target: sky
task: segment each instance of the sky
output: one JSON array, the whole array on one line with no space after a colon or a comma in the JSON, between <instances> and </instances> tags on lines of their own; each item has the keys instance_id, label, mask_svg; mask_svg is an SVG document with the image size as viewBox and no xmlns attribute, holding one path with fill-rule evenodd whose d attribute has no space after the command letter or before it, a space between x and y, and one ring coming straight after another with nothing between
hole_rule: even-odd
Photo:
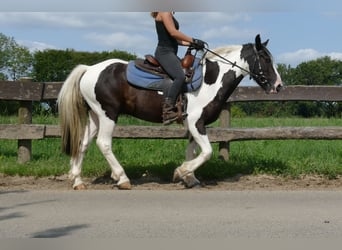
<instances>
[{"instance_id":1,"label":"sky","mask_svg":"<svg viewBox=\"0 0 342 250\"><path fill-rule=\"evenodd\" d=\"M73 0L1 0L0 17L0 33L13 38L21 45L25 46L32 51L48 49L73 49L79 51L101 51L122 50L140 56L154 53L157 39L153 20L148 13L155 10L176 11L175 16L180 24L180 30L187 35L206 41L211 49L221 46L254 42L255 36L260 33L262 40L270 39L268 47L274 57L276 63L283 63L294 67L303 62L325 56L329 56L334 59L342 60L342 0L336 0L195 0Z\"/></svg>"}]
</instances>

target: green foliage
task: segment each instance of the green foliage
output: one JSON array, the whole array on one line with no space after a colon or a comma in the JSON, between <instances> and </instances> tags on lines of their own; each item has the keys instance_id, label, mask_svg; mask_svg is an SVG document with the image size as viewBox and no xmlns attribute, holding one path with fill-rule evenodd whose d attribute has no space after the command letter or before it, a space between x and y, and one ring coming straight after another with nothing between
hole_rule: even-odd
<instances>
[{"instance_id":1,"label":"green foliage","mask_svg":"<svg viewBox=\"0 0 342 250\"><path fill-rule=\"evenodd\" d=\"M31 54L28 49L24 47L17 44L14 38L5 36L4 34L0 33L0 80L17 80L21 77L29 75L32 68L32 62L33 58ZM3 115L13 114L18 112L18 103L13 101L0 101L0 114Z\"/></svg>"},{"instance_id":2,"label":"green foliage","mask_svg":"<svg viewBox=\"0 0 342 250\"><path fill-rule=\"evenodd\" d=\"M342 117L342 107L340 102L311 102L299 101L297 102L259 102L237 103L235 105L248 115L259 116L270 116L283 117L290 116L313 117ZM321 58L299 64L296 68L292 68L290 65L280 64L278 65L277 69L285 85L342 85L342 61L334 60L329 57L323 57Z\"/></svg>"},{"instance_id":3,"label":"green foliage","mask_svg":"<svg viewBox=\"0 0 342 250\"><path fill-rule=\"evenodd\" d=\"M277 69L283 80L286 85L342 85L342 61L338 60L334 60L329 57L323 57L315 60L310 61L299 64L296 68L292 68L291 66L283 64L278 65Z\"/></svg>"},{"instance_id":4,"label":"green foliage","mask_svg":"<svg viewBox=\"0 0 342 250\"><path fill-rule=\"evenodd\" d=\"M234 105L231 105L231 115L236 118L241 118L246 117L246 113L244 111L240 106L236 105L232 104Z\"/></svg>"},{"instance_id":5,"label":"green foliage","mask_svg":"<svg viewBox=\"0 0 342 250\"><path fill-rule=\"evenodd\" d=\"M333 60L329 57L322 57L322 58L299 64L294 71L291 77L297 80L297 84L302 85L338 85L342 84L342 61Z\"/></svg>"},{"instance_id":6,"label":"green foliage","mask_svg":"<svg viewBox=\"0 0 342 250\"><path fill-rule=\"evenodd\" d=\"M294 69L289 65L282 64L278 64L277 67L278 72L280 75L284 84L287 85L298 85L300 84L296 83L296 79L293 77L293 73Z\"/></svg>"},{"instance_id":7,"label":"green foliage","mask_svg":"<svg viewBox=\"0 0 342 250\"><path fill-rule=\"evenodd\" d=\"M19 106L19 102L15 101L1 101L0 99L0 115L13 115L18 113Z\"/></svg>"},{"instance_id":8,"label":"green foliage","mask_svg":"<svg viewBox=\"0 0 342 250\"><path fill-rule=\"evenodd\" d=\"M115 50L110 52L105 51L103 52L78 52L74 50L70 50L52 50L38 51L34 53L34 59L33 76L36 81L64 81L72 70L75 67L79 64L92 65L108 59L116 58L124 60L131 60L135 58L135 55L130 54L126 52L120 51Z\"/></svg>"},{"instance_id":9,"label":"green foliage","mask_svg":"<svg viewBox=\"0 0 342 250\"><path fill-rule=\"evenodd\" d=\"M72 50L47 50L43 51L38 51L34 53L34 62L32 75L35 81L41 82L45 82L64 81L72 70L75 67L80 64L91 65L98 63L105 60L113 58L117 58L125 60L130 60L135 58L135 56L131 54L121 51L116 51L116 50L109 52L106 51L102 52L79 52ZM48 101L47 103L49 108L48 112L52 112L56 113L56 101ZM47 112L39 105L35 105L34 112Z\"/></svg>"},{"instance_id":10,"label":"green foliage","mask_svg":"<svg viewBox=\"0 0 342 250\"><path fill-rule=\"evenodd\" d=\"M1 79L6 79L17 80L21 77L28 76L31 70L32 70L32 66L33 58L29 50L25 47L18 45L14 39L15 38L8 37L1 33L0 34L0 75Z\"/></svg>"},{"instance_id":11,"label":"green foliage","mask_svg":"<svg viewBox=\"0 0 342 250\"><path fill-rule=\"evenodd\" d=\"M39 51L35 52L34 57L34 64L33 71L32 75L36 81L64 81L68 74L71 68L75 66L71 55L68 51L46 50L47 51Z\"/></svg>"}]
</instances>

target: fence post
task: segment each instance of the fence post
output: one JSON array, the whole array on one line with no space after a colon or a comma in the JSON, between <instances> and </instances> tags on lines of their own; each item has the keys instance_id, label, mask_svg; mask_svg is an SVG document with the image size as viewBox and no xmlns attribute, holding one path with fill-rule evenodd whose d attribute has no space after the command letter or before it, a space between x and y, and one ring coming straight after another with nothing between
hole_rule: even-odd
<instances>
[{"instance_id":1,"label":"fence post","mask_svg":"<svg viewBox=\"0 0 342 250\"><path fill-rule=\"evenodd\" d=\"M227 102L225 106L222 110L220 116L220 127L225 128L229 128L231 124L230 120L231 118L231 107L230 103ZM229 159L229 142L219 142L219 158L221 158L226 161L230 160Z\"/></svg>"},{"instance_id":2,"label":"fence post","mask_svg":"<svg viewBox=\"0 0 342 250\"><path fill-rule=\"evenodd\" d=\"M18 118L18 124L32 124L32 101L20 101L19 103ZM18 140L18 163L22 164L27 162L31 160L32 150L31 152L32 146L32 142L33 141L25 139L27 140ZM31 82L33 78L26 77L24 78L18 79L22 82Z\"/></svg>"}]
</instances>

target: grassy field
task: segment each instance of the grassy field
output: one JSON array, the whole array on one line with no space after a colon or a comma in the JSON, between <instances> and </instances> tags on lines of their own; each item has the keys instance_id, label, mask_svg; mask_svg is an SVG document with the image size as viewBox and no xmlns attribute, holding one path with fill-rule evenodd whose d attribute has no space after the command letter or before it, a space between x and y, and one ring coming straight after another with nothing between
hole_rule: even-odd
<instances>
[{"instance_id":1,"label":"grassy field","mask_svg":"<svg viewBox=\"0 0 342 250\"><path fill-rule=\"evenodd\" d=\"M230 148L231 152L229 163L218 159L218 144L213 144L214 152L212 159L199 169L196 174L201 179L207 180L216 179L222 179L239 174L258 174L262 173L295 177L307 174L317 174L332 178L342 174L342 140L331 141L297 140L290 140L284 141L276 140L274 141L254 141L232 142ZM183 162L187 140L148 140L120 139L113 141L113 151L125 169L130 178L138 178L144 175L156 176L168 181L172 178L173 170ZM0 140L0 172L9 175L27 175L42 176L66 174L69 170L69 157L60 153L60 139L34 140L32 144L33 157L32 161L23 165L17 164L17 142L13 140ZM317 118L313 119L291 118L263 118L250 117L246 118L233 118L232 127L258 127L281 126L342 126L342 119L325 119ZM96 177L106 175L110 170L104 158L93 142L88 151L84 162L83 175ZM40 116L33 119L33 123L48 124L57 124L57 118ZM120 120L120 124L146 124L131 118L125 117ZM18 122L16 117L0 117L0 123L6 124Z\"/></svg>"}]
</instances>

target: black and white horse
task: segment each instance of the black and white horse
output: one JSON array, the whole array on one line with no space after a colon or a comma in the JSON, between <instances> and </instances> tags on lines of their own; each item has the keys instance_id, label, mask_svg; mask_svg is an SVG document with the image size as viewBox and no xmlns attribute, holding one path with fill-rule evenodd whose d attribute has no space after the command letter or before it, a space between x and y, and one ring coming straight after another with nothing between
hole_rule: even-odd
<instances>
[{"instance_id":1,"label":"black and white horse","mask_svg":"<svg viewBox=\"0 0 342 250\"><path fill-rule=\"evenodd\" d=\"M112 151L112 134L120 114L127 114L151 122L162 122L162 108L163 96L157 91L153 91L132 86L127 80L126 71L128 62L117 59L110 59L92 66L80 65L73 70L66 80L59 94L58 101L62 139L62 145L63 151L71 155L71 164L70 177L73 181L74 190L86 188L81 179L82 162L86 151L91 141L97 135L96 143L111 167L112 177L117 183L118 189L131 189L130 181L123 168L118 161ZM210 158L212 154L212 148L206 132L206 125L216 120L228 98L246 75L250 75L266 93L276 93L282 88L282 82L279 74L274 64L272 56L266 47L268 41L262 44L259 34L253 43L243 45L222 47L206 53L203 59L203 83L196 91L186 93L187 103L187 116L184 123L190 134L190 140L186 152L186 160L174 172L174 180L182 180L187 188L200 184L194 173L194 171ZM196 147L200 147L200 154L195 153Z\"/></svg>"}]
</instances>

